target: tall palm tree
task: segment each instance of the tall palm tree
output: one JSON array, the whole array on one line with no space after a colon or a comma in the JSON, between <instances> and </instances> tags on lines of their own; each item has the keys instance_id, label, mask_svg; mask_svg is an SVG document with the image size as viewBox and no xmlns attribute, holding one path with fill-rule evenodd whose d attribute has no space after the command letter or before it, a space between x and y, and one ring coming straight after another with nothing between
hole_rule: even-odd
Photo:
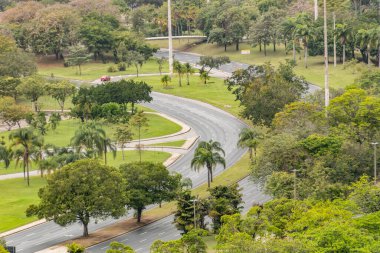
<instances>
[{"instance_id":1,"label":"tall palm tree","mask_svg":"<svg viewBox=\"0 0 380 253\"><path fill-rule=\"evenodd\" d=\"M75 134L71 140L71 145L75 148L78 153L84 151L88 154L94 156L95 154L102 155L105 149L104 148L106 136L105 132L100 125L94 122L89 122L91 123L86 123L80 126L80 128L76 130Z\"/></svg>"},{"instance_id":2,"label":"tall palm tree","mask_svg":"<svg viewBox=\"0 0 380 253\"><path fill-rule=\"evenodd\" d=\"M335 32L337 37L340 39L340 42L342 46L342 57L343 65L345 64L346 56L346 47L347 41L351 34L351 29L347 24L343 23L344 24L338 24L337 23Z\"/></svg>"},{"instance_id":3,"label":"tall palm tree","mask_svg":"<svg viewBox=\"0 0 380 253\"><path fill-rule=\"evenodd\" d=\"M313 38L314 34L313 24L309 16L305 14L302 14L297 17L297 24L295 30L295 36L300 39L301 39L304 47L304 52L305 66L307 69L308 65L307 61L308 55L308 48L310 40Z\"/></svg>"},{"instance_id":4,"label":"tall palm tree","mask_svg":"<svg viewBox=\"0 0 380 253\"><path fill-rule=\"evenodd\" d=\"M27 185L29 186L30 185L29 168L30 156L31 152L30 152L38 136L34 134L33 130L32 130L28 128L23 128L25 129L19 129L9 135L9 139L13 142L11 142L11 147L20 146L22 147L22 157L23 163L24 177L25 179L25 174L26 172Z\"/></svg>"},{"instance_id":5,"label":"tall palm tree","mask_svg":"<svg viewBox=\"0 0 380 253\"><path fill-rule=\"evenodd\" d=\"M378 66L380 69L380 27L375 27L377 28L373 28L368 31L369 35L369 38L371 46L377 49L377 54Z\"/></svg>"},{"instance_id":6,"label":"tall palm tree","mask_svg":"<svg viewBox=\"0 0 380 253\"><path fill-rule=\"evenodd\" d=\"M197 171L199 171L201 167L206 167L208 171L208 188L210 188L210 185L213 180L213 171L218 164L221 164L225 169L226 163L224 157L225 153L222 148L220 143L216 141L211 140L207 142L203 141L199 143L197 148L196 148L194 156L191 162L191 167Z\"/></svg>"},{"instance_id":7,"label":"tall palm tree","mask_svg":"<svg viewBox=\"0 0 380 253\"><path fill-rule=\"evenodd\" d=\"M195 73L195 72L191 65L189 64L191 63L186 63L182 66L184 66L184 72L186 73L187 81L187 85L190 85L190 80L189 82L190 76L191 75Z\"/></svg>"},{"instance_id":8,"label":"tall palm tree","mask_svg":"<svg viewBox=\"0 0 380 253\"><path fill-rule=\"evenodd\" d=\"M246 128L242 129L239 135L238 146L241 147L248 148L249 152L249 157L251 161L252 164L254 161L253 157L254 157L256 162L257 150L257 148L259 144L261 139L263 138L263 134L259 131L256 129L255 129Z\"/></svg>"},{"instance_id":9,"label":"tall palm tree","mask_svg":"<svg viewBox=\"0 0 380 253\"><path fill-rule=\"evenodd\" d=\"M295 32L297 23L295 18L293 17L289 17L291 18L288 18L281 24L282 32L283 33L285 38L288 39L289 39L293 42L292 43L293 61L296 62L296 39Z\"/></svg>"},{"instance_id":10,"label":"tall palm tree","mask_svg":"<svg viewBox=\"0 0 380 253\"><path fill-rule=\"evenodd\" d=\"M117 149L115 145L112 142L110 138L105 138L103 141L104 145L103 143L104 153L104 157L105 165L107 165L107 155L109 149L112 152L114 160L115 158L117 153Z\"/></svg>"},{"instance_id":11,"label":"tall palm tree","mask_svg":"<svg viewBox=\"0 0 380 253\"><path fill-rule=\"evenodd\" d=\"M177 72L179 80L179 85L181 88L182 84L182 76L185 72L185 69L183 65L178 61L174 61L173 67L175 72Z\"/></svg>"},{"instance_id":12,"label":"tall palm tree","mask_svg":"<svg viewBox=\"0 0 380 253\"><path fill-rule=\"evenodd\" d=\"M365 52L365 54L362 53L363 57L363 61L365 62L364 56L365 57L366 55L367 59L367 64L370 65L370 44L371 40L370 39L370 35L369 30L363 29L361 29L357 32L356 37L356 43L359 48L361 52Z\"/></svg>"}]
</instances>

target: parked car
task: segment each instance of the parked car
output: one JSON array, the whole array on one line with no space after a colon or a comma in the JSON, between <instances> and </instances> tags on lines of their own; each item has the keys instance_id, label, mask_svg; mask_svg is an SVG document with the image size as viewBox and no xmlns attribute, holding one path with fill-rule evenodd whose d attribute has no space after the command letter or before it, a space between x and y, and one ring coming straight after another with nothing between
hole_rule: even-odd
<instances>
[{"instance_id":1,"label":"parked car","mask_svg":"<svg viewBox=\"0 0 380 253\"><path fill-rule=\"evenodd\" d=\"M111 77L109 76L103 76L99 79L103 82L110 81L111 79Z\"/></svg>"}]
</instances>

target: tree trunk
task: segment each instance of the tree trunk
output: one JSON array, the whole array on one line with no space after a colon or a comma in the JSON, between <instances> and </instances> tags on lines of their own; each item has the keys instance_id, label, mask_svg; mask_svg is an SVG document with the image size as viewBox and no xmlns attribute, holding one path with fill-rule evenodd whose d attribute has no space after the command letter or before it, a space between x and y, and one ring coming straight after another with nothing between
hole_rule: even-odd
<instances>
[{"instance_id":1,"label":"tree trunk","mask_svg":"<svg viewBox=\"0 0 380 253\"><path fill-rule=\"evenodd\" d=\"M140 223L141 222L142 212L143 211L142 208L138 208L137 211L137 222Z\"/></svg>"},{"instance_id":2,"label":"tree trunk","mask_svg":"<svg viewBox=\"0 0 380 253\"><path fill-rule=\"evenodd\" d=\"M179 87L182 87L182 78L181 74L178 74L179 82Z\"/></svg>"},{"instance_id":3,"label":"tree trunk","mask_svg":"<svg viewBox=\"0 0 380 253\"><path fill-rule=\"evenodd\" d=\"M239 40L236 40L236 51L239 51Z\"/></svg>"},{"instance_id":4,"label":"tree trunk","mask_svg":"<svg viewBox=\"0 0 380 253\"><path fill-rule=\"evenodd\" d=\"M369 67L371 63L370 60L370 53L371 47L370 49L370 44L368 44L367 49L367 63Z\"/></svg>"},{"instance_id":5,"label":"tree trunk","mask_svg":"<svg viewBox=\"0 0 380 253\"><path fill-rule=\"evenodd\" d=\"M81 70L81 65L80 64L78 65L79 71L79 72L80 77L82 73Z\"/></svg>"},{"instance_id":6,"label":"tree trunk","mask_svg":"<svg viewBox=\"0 0 380 253\"><path fill-rule=\"evenodd\" d=\"M190 85L189 80L189 72L187 75L187 85Z\"/></svg>"},{"instance_id":7,"label":"tree trunk","mask_svg":"<svg viewBox=\"0 0 380 253\"><path fill-rule=\"evenodd\" d=\"M142 160L141 147L141 127L139 127L138 130L139 146L139 158L140 164Z\"/></svg>"},{"instance_id":8,"label":"tree trunk","mask_svg":"<svg viewBox=\"0 0 380 253\"><path fill-rule=\"evenodd\" d=\"M308 68L307 60L308 54L308 48L309 47L305 46L304 53L305 67L306 68Z\"/></svg>"},{"instance_id":9,"label":"tree trunk","mask_svg":"<svg viewBox=\"0 0 380 253\"><path fill-rule=\"evenodd\" d=\"M262 52L262 48L261 41L259 43L259 51Z\"/></svg>"},{"instance_id":10,"label":"tree trunk","mask_svg":"<svg viewBox=\"0 0 380 253\"><path fill-rule=\"evenodd\" d=\"M208 177L208 188L210 188L210 183L211 185L210 180L210 173L208 169L207 173Z\"/></svg>"},{"instance_id":11,"label":"tree trunk","mask_svg":"<svg viewBox=\"0 0 380 253\"><path fill-rule=\"evenodd\" d=\"M122 159L124 162L125 158L124 147L124 145L123 143L121 147L122 151Z\"/></svg>"},{"instance_id":12,"label":"tree trunk","mask_svg":"<svg viewBox=\"0 0 380 253\"><path fill-rule=\"evenodd\" d=\"M345 63L346 56L345 49L345 44L343 44L343 66Z\"/></svg>"},{"instance_id":13,"label":"tree trunk","mask_svg":"<svg viewBox=\"0 0 380 253\"><path fill-rule=\"evenodd\" d=\"M226 53L227 49L227 44L225 42L224 46L224 50Z\"/></svg>"},{"instance_id":14,"label":"tree trunk","mask_svg":"<svg viewBox=\"0 0 380 253\"><path fill-rule=\"evenodd\" d=\"M249 157L252 164L253 161L253 157L252 148L249 148Z\"/></svg>"},{"instance_id":15,"label":"tree trunk","mask_svg":"<svg viewBox=\"0 0 380 253\"><path fill-rule=\"evenodd\" d=\"M266 48L266 43L264 43L264 55L266 56L267 55Z\"/></svg>"},{"instance_id":16,"label":"tree trunk","mask_svg":"<svg viewBox=\"0 0 380 253\"><path fill-rule=\"evenodd\" d=\"M293 61L296 62L296 53L295 42L293 39L293 46L292 44L293 50Z\"/></svg>"},{"instance_id":17,"label":"tree trunk","mask_svg":"<svg viewBox=\"0 0 380 253\"><path fill-rule=\"evenodd\" d=\"M83 226L83 237L88 237L89 233L88 232L88 223L86 222L82 222Z\"/></svg>"},{"instance_id":18,"label":"tree trunk","mask_svg":"<svg viewBox=\"0 0 380 253\"><path fill-rule=\"evenodd\" d=\"M139 70L137 65L136 68L137 77L139 77Z\"/></svg>"},{"instance_id":19,"label":"tree trunk","mask_svg":"<svg viewBox=\"0 0 380 253\"><path fill-rule=\"evenodd\" d=\"M276 52L276 41L274 38L273 43L273 51Z\"/></svg>"}]
</instances>

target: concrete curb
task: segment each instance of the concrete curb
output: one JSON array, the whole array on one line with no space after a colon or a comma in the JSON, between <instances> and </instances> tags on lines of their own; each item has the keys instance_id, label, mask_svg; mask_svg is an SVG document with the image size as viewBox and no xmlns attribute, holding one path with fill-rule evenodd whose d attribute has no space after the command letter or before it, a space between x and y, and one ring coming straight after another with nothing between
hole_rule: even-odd
<instances>
[{"instance_id":1,"label":"concrete curb","mask_svg":"<svg viewBox=\"0 0 380 253\"><path fill-rule=\"evenodd\" d=\"M23 231L33 227L44 223L48 221L44 219L41 219L27 224L17 228L1 233L0 236L1 237L9 236L9 235Z\"/></svg>"}]
</instances>

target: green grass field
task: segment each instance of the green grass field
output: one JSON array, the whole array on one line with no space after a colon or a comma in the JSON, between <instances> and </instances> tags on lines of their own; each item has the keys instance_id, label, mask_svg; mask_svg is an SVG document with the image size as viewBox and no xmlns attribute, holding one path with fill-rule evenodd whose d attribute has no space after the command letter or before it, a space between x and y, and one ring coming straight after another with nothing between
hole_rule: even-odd
<instances>
[{"instance_id":1,"label":"green grass field","mask_svg":"<svg viewBox=\"0 0 380 253\"><path fill-rule=\"evenodd\" d=\"M1 198L0 207L0 233L26 224L33 221L37 220L37 217L26 218L25 211L29 205L37 203L39 199L37 195L38 191L46 182L45 178L37 177L31 177L31 186L27 187L23 178L3 180L0 180L0 200ZM113 160L112 154L108 154L108 165L116 167L124 163L139 161L139 155L137 151L125 151L125 159L123 162L121 152L117 152L117 156ZM142 151L142 161L159 162L163 162L171 156L169 153L153 151ZM21 167L18 172L22 171ZM0 169L1 173L3 169Z\"/></svg>"},{"instance_id":2,"label":"green grass field","mask_svg":"<svg viewBox=\"0 0 380 253\"><path fill-rule=\"evenodd\" d=\"M31 178L31 184L28 188L23 178L4 180L0 181L0 200L1 198L0 207L0 233L26 224L33 221L38 219L35 217L26 218L25 211L28 206L32 204L38 203L38 191L46 182L45 178L35 177Z\"/></svg>"},{"instance_id":3,"label":"green grass field","mask_svg":"<svg viewBox=\"0 0 380 253\"><path fill-rule=\"evenodd\" d=\"M110 66L115 66L117 69L117 65L113 63L108 63L104 64L100 62L91 62L86 64L82 66L82 75L79 75L78 68L74 66L70 67L64 67L62 62L49 61L48 63L40 63L38 66L38 73L41 75L58 77L72 79L88 81L92 81L97 79L104 75L114 76L136 74L136 68L133 66L128 67L125 71L119 71L111 73L107 71ZM139 71L140 74L153 73L159 73L158 65L155 59L150 59L145 63ZM166 71L168 68L167 63L163 67Z\"/></svg>"},{"instance_id":4,"label":"green grass field","mask_svg":"<svg viewBox=\"0 0 380 253\"><path fill-rule=\"evenodd\" d=\"M181 130L181 126L169 120L158 115L152 114L146 114L149 121L148 122L149 126L141 131L141 139L156 137L175 133ZM55 131L51 130L48 131L47 135L45 135L45 143L53 144L60 147L69 146L71 138L74 136L75 132L81 124L80 120L76 119L72 119L61 121L59 125ZM109 137L113 140L116 127L116 125L107 124L103 124L103 128L106 132ZM8 137L10 132L2 132L0 136L4 136L4 140L8 142ZM134 139L138 139L137 130L138 129L134 129Z\"/></svg>"},{"instance_id":5,"label":"green grass field","mask_svg":"<svg viewBox=\"0 0 380 253\"><path fill-rule=\"evenodd\" d=\"M169 147L181 147L185 144L186 140L179 140L177 141L168 142L162 143L157 143L149 145L149 146L156 147L162 147L160 146Z\"/></svg>"},{"instance_id":6,"label":"green grass field","mask_svg":"<svg viewBox=\"0 0 380 253\"><path fill-rule=\"evenodd\" d=\"M226 53L223 47L218 46L215 44L206 44L206 43L195 45L191 43L188 44L184 43L182 44L176 43L174 47L176 49L204 55L217 56L229 56L231 60L249 64L263 64L269 62L277 67L280 62L285 62L286 59L292 59L292 53L290 52L286 54L283 45L277 45L277 49L275 53L271 44L267 48L267 56L264 55L264 52L260 52L258 47L253 47L246 43L242 43L239 49L244 50L248 49L251 50L251 54L247 55L242 55L240 51L236 51L234 45L229 46ZM299 75L305 77L307 81L323 87L324 83L324 63L323 56L308 56L308 68L305 68L303 55L303 51L297 54L297 65L295 68L295 72ZM340 62L335 69L332 63L333 59L330 55L329 78L331 87L337 88L341 88L354 83L355 80L361 73L355 73L350 69L344 69L343 65ZM167 41L152 41L149 43L159 45L166 48ZM363 70L367 68L367 66L361 66Z\"/></svg>"},{"instance_id":7,"label":"green grass field","mask_svg":"<svg viewBox=\"0 0 380 253\"><path fill-rule=\"evenodd\" d=\"M211 78L205 86L198 76L191 76L190 81L190 85L186 85L186 81L182 79L182 87L179 87L178 82L178 78L174 74L169 88L163 88L160 76L144 77L139 77L138 80L142 80L144 81L153 87L154 91L160 92L193 99L208 103L231 113L235 115L238 115L240 111L239 102L235 100L235 96L231 92L227 90L227 86L224 85L224 80L216 78Z\"/></svg>"}]
</instances>

